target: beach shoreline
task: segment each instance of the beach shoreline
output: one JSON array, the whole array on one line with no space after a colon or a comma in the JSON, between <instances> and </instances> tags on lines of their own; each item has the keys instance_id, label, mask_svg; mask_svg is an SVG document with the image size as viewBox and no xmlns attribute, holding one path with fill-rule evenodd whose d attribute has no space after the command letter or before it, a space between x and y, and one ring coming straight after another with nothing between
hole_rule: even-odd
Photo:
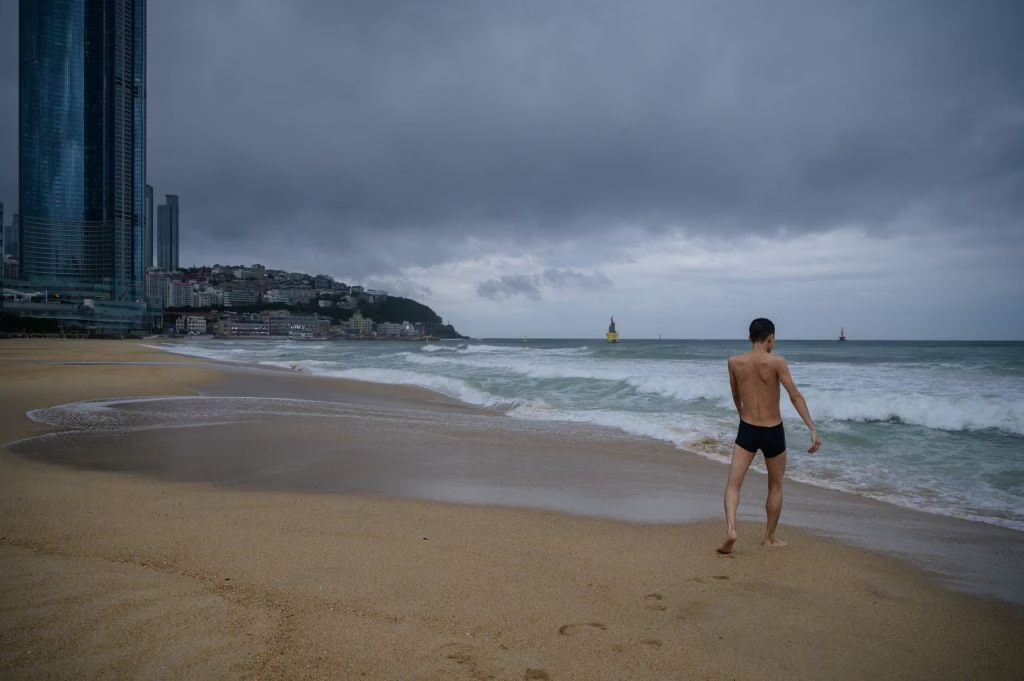
<instances>
[{"instance_id":1,"label":"beach shoreline","mask_svg":"<svg viewBox=\"0 0 1024 681\"><path fill-rule=\"evenodd\" d=\"M794 545L780 552L758 546L757 502L747 505L736 557L713 555L721 530L718 512L725 472L720 465L664 447L588 442L562 439L558 428L533 427L425 390L298 376L286 371L239 371L123 341L36 341L0 340L4 441L11 442L47 431L24 413L82 400L149 396L281 398L343 402L349 410L304 429L283 420L158 431L174 448L223 453L279 438L322 453L302 460L305 473L281 470L263 481L293 477L319 483L306 490L251 479L283 459L270 455L253 471L226 454L218 464L249 478L218 486L194 471L154 472L151 467L179 457L147 455L155 430L122 440L124 451L149 464L127 473L95 470L111 441L99 439L91 463L63 467L35 461L24 452L0 451L4 560L2 668L22 677L83 677L104 672L136 676L174 659L179 672L210 678L344 678L364 673L370 678L812 678L902 674L915 678L957 678L966 674L1008 679L1023 659L1015 643L1024 631L1024 607L946 590L906 560L865 550L854 529L865 505L822 490L789 493L783 523ZM343 478L380 482L422 464L409 451L444 453L427 473L413 471L412 480L460 480L456 494L368 488L330 489L324 453L338 441L348 444ZM581 498L607 501L618 493L626 506L651 489L652 479L693 488L677 517L616 519L578 512ZM887 508L865 536L877 539L887 527L898 545L912 518L915 533L954 531L947 558L965 535L982 548L1018 534L918 517ZM508 507L530 487L530 472L545 471L532 485L558 500L577 481L649 467L629 485L603 486L549 509ZM764 620L785 626L778 638L764 640ZM530 452L530 461L508 466L509 452ZM562 456L561 478L550 471L554 452ZM602 463L591 472L582 461L589 451ZM207 614L201 623L181 604L188 602ZM506 498L492 483L495 476L510 483ZM754 478L745 494L754 501L761 495ZM825 504L834 518L814 526ZM490 467L474 467L481 452L490 455ZM912 538L903 540L911 553L924 551ZM129 629L115 614L143 626ZM667 495L651 508L674 502ZM475 488L478 498L458 497Z\"/></svg>"}]
</instances>

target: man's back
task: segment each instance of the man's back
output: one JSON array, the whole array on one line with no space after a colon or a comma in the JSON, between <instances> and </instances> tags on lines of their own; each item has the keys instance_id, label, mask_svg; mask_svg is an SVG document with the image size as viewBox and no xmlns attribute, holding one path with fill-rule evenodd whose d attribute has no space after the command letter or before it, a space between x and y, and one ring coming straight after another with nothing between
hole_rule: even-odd
<instances>
[{"instance_id":1,"label":"man's back","mask_svg":"<svg viewBox=\"0 0 1024 681\"><path fill-rule=\"evenodd\" d=\"M780 366L782 359L767 352L754 350L743 354L731 357L728 362L730 380L734 398L738 398L741 419L751 425L771 427L782 422L780 407Z\"/></svg>"},{"instance_id":2,"label":"man's back","mask_svg":"<svg viewBox=\"0 0 1024 681\"><path fill-rule=\"evenodd\" d=\"M812 444L807 453L816 452L821 443L803 397L795 384L784 358L770 354L775 344L775 325L765 317L751 321L749 335L752 348L750 352L728 358L728 368L732 395L741 420L732 454L729 477L724 496L724 504L727 528L726 538L718 550L722 554L730 554L737 539L736 517L742 483L757 451L762 451L768 475L769 490L766 502L767 523L763 544L767 546L785 546L785 542L774 538L782 506L782 491L786 462L786 438L780 410L780 385L785 388L794 407L810 431Z\"/></svg>"}]
</instances>

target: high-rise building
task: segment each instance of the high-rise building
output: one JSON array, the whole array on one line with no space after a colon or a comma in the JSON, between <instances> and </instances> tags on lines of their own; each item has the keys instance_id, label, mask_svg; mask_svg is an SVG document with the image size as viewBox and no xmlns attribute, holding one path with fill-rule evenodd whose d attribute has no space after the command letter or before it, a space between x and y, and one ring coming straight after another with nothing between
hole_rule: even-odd
<instances>
[{"instance_id":1,"label":"high-rise building","mask_svg":"<svg viewBox=\"0 0 1024 681\"><path fill-rule=\"evenodd\" d=\"M10 233L11 255L20 259L21 255L20 247L21 241L21 221L20 214L16 213L13 213L10 225L11 232Z\"/></svg>"},{"instance_id":2,"label":"high-rise building","mask_svg":"<svg viewBox=\"0 0 1024 681\"><path fill-rule=\"evenodd\" d=\"M166 195L164 204L158 205L157 224L157 267L166 270L177 270L179 266L179 201L177 195Z\"/></svg>"},{"instance_id":3,"label":"high-rise building","mask_svg":"<svg viewBox=\"0 0 1024 681\"><path fill-rule=\"evenodd\" d=\"M0 202L0 258L6 254L8 233L4 219L4 207L2 202Z\"/></svg>"},{"instance_id":4,"label":"high-rise building","mask_svg":"<svg viewBox=\"0 0 1024 681\"><path fill-rule=\"evenodd\" d=\"M19 213L13 213L9 224L3 227L3 251L5 255L15 258L20 258L20 241L19 237L20 231Z\"/></svg>"},{"instance_id":5,"label":"high-rise building","mask_svg":"<svg viewBox=\"0 0 1024 681\"><path fill-rule=\"evenodd\" d=\"M143 296L144 248L144 201L146 146L146 0L20 0L20 56L19 105L20 246L22 278L34 286L60 291L67 297L119 301L137 300Z\"/></svg>"},{"instance_id":6,"label":"high-rise building","mask_svg":"<svg viewBox=\"0 0 1024 681\"><path fill-rule=\"evenodd\" d=\"M145 184L144 207L143 241L142 256L143 262L142 264L143 270L153 267L154 235L155 228L154 219L154 191L151 185Z\"/></svg>"},{"instance_id":7,"label":"high-rise building","mask_svg":"<svg viewBox=\"0 0 1024 681\"><path fill-rule=\"evenodd\" d=\"M169 207L163 203L158 205L157 210L156 253L156 267L162 270L168 269L170 261L169 244Z\"/></svg>"}]
</instances>

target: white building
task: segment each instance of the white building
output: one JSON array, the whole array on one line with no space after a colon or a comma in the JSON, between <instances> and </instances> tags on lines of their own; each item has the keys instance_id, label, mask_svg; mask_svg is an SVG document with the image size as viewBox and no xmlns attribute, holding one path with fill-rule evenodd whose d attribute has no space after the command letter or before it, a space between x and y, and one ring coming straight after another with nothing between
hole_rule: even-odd
<instances>
[{"instance_id":1,"label":"white building","mask_svg":"<svg viewBox=\"0 0 1024 681\"><path fill-rule=\"evenodd\" d=\"M377 329L378 335L388 337L397 337L402 335L402 324L391 322L385 322L377 324Z\"/></svg>"},{"instance_id":2,"label":"white building","mask_svg":"<svg viewBox=\"0 0 1024 681\"><path fill-rule=\"evenodd\" d=\"M248 288L233 286L226 286L221 288L224 306L243 305L251 305L258 302L258 296L255 290Z\"/></svg>"},{"instance_id":3,"label":"white building","mask_svg":"<svg viewBox=\"0 0 1024 681\"><path fill-rule=\"evenodd\" d=\"M347 323L347 329L351 335L360 336L369 336L373 331L374 324L372 320L368 318L364 318L359 311L356 311Z\"/></svg>"},{"instance_id":4,"label":"white building","mask_svg":"<svg viewBox=\"0 0 1024 681\"><path fill-rule=\"evenodd\" d=\"M193 290L192 299L192 307L200 308L207 307L221 306L223 302L222 296L219 290L212 288L206 288L202 290Z\"/></svg>"},{"instance_id":5,"label":"white building","mask_svg":"<svg viewBox=\"0 0 1024 681\"><path fill-rule=\"evenodd\" d=\"M264 301L269 304L279 303L282 304L290 304L291 298L279 289L271 289L266 292L263 297Z\"/></svg>"},{"instance_id":6,"label":"white building","mask_svg":"<svg viewBox=\"0 0 1024 681\"><path fill-rule=\"evenodd\" d=\"M276 290L281 294L287 296L291 304L303 304L308 303L314 299L317 295L315 290L311 288L295 287L282 287Z\"/></svg>"},{"instance_id":7,"label":"white building","mask_svg":"<svg viewBox=\"0 0 1024 681\"><path fill-rule=\"evenodd\" d=\"M150 270L146 272L144 280L146 298L157 301L160 308L166 307L170 295L169 286L170 278L167 272L155 270Z\"/></svg>"},{"instance_id":8,"label":"white building","mask_svg":"<svg viewBox=\"0 0 1024 681\"><path fill-rule=\"evenodd\" d=\"M265 321L246 318L224 317L215 324L215 334L222 336L234 336L265 337L270 335L269 330L269 324Z\"/></svg>"},{"instance_id":9,"label":"white building","mask_svg":"<svg viewBox=\"0 0 1024 681\"><path fill-rule=\"evenodd\" d=\"M189 282L170 280L168 286L169 290L169 294L165 304L170 307L188 307L192 306L193 300L193 285Z\"/></svg>"},{"instance_id":10,"label":"white building","mask_svg":"<svg viewBox=\"0 0 1024 681\"><path fill-rule=\"evenodd\" d=\"M197 335L203 335L207 333L207 321L205 317L192 315L183 315L178 317L175 323L175 331L180 334Z\"/></svg>"}]
</instances>

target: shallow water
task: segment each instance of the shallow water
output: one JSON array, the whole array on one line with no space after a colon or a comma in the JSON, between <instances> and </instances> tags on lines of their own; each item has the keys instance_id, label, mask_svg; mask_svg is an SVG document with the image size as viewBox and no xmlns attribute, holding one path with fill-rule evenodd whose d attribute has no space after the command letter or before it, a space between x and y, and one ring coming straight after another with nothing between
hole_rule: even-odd
<instances>
[{"instance_id":1,"label":"shallow water","mask_svg":"<svg viewBox=\"0 0 1024 681\"><path fill-rule=\"evenodd\" d=\"M931 513L971 519L1024 531L1024 342L833 342L780 340L775 351L786 357L826 444L816 456L800 454L809 435L786 398L782 401L791 453L788 475L793 479ZM474 405L502 408L516 419L595 424L689 448L714 461L727 461L737 422L724 364L729 355L746 350L747 344L729 341L628 341L612 344L590 340L532 340L440 341L438 342L302 342L263 340L200 340L162 347L178 353L381 383L418 385Z\"/></svg>"}]
</instances>

